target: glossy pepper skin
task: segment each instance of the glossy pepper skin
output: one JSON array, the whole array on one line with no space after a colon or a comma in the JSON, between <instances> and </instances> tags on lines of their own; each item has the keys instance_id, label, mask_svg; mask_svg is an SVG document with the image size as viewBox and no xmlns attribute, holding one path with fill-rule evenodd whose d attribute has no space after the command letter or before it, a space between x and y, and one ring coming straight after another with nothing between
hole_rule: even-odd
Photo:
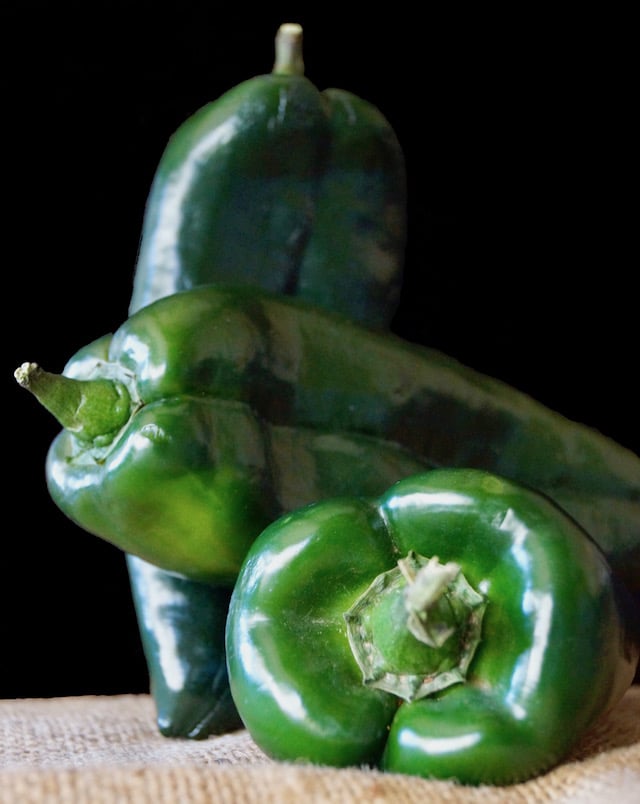
<instances>
[{"instance_id":1,"label":"glossy pepper skin","mask_svg":"<svg viewBox=\"0 0 640 804\"><path fill-rule=\"evenodd\" d=\"M159 731L166 736L200 739L242 727L228 685L224 644L225 623L232 586L221 579L219 558L231 549L239 566L248 543L260 530L259 520L241 516L234 521L235 532L227 531L216 560L216 582L212 583L185 577L158 567L132 554L127 556L132 592L138 617L142 642L150 673L151 692L156 706ZM348 434L317 434L301 429L264 427L265 438L254 437L256 451L262 443L270 468L258 493L259 501L270 500L271 517L348 489L359 494L364 488L375 494L395 479L425 467L426 463L394 444ZM158 454L141 467L139 492L143 496L147 476L157 478L153 471L162 457ZM197 494L201 481L191 465L182 465L185 479ZM191 519L188 515L173 531L177 539L190 532ZM200 446L214 456L203 442L209 437L215 441L215 432L202 430ZM173 501L171 483L167 486L160 480L160 489ZM233 494L226 494L225 500L230 509L234 504ZM244 431L236 427L233 432L240 440ZM208 472L216 471L211 457ZM108 472L111 466L107 463L102 471Z\"/></svg>"},{"instance_id":2,"label":"glossy pepper skin","mask_svg":"<svg viewBox=\"0 0 640 804\"><path fill-rule=\"evenodd\" d=\"M427 466L427 462L394 442L366 435L296 425L293 419L277 421L262 417L244 398L241 365L223 358L217 366L211 362L215 350L213 329L203 329L199 338L195 331L207 321L215 326L214 311L219 306L206 303L210 293L219 299L223 291L214 288L173 295L131 317L113 336L106 336L82 348L66 365L63 377L48 374L37 367L22 367L28 377L24 382L56 415L61 390L86 384L78 409L87 411L90 391L99 383L121 381L129 390L130 412L123 422L120 408L107 401L120 423L119 431L100 435L71 419L60 421L67 425L52 443L45 465L49 491L60 508L80 526L157 566L199 581L232 585L248 547L260 531L281 512L348 489L355 493L370 493L388 484L388 478ZM187 340L203 358L203 362L186 352ZM240 288L238 299L253 298L255 292ZM90 423L96 418L92 408Z\"/></svg>"},{"instance_id":3,"label":"glossy pepper skin","mask_svg":"<svg viewBox=\"0 0 640 804\"><path fill-rule=\"evenodd\" d=\"M630 684L638 661L638 646L628 631L626 605L603 554L577 524L545 496L493 474L479 470L439 469L404 478L375 500L343 497L310 505L271 524L252 545L232 594L227 625L226 648L232 694L245 725L261 748L275 758L339 766L370 764L394 772L480 784L503 785L530 779L557 764L601 714L618 701ZM407 595L425 578L397 572L402 561L415 554L460 571L483 605L481 616L475 601L472 616L459 610L440 644L429 646L408 629ZM405 679L442 678L473 641L473 652L464 674L421 697L416 684L407 691ZM451 588L445 583L419 612L436 632L454 606Z\"/></svg>"},{"instance_id":4,"label":"glossy pepper skin","mask_svg":"<svg viewBox=\"0 0 640 804\"><path fill-rule=\"evenodd\" d=\"M47 467L48 484L55 503L82 527L158 566L196 579L227 582L235 576L247 546L277 507L265 491L263 445L282 431L347 434L352 438L372 438L395 444L432 466L473 467L492 471L544 492L579 522L601 547L615 570L636 592L640 584L640 458L598 432L562 417L529 397L430 348L418 347L388 333L376 333L343 317L291 298L271 296L253 288L212 286L173 294L133 314L115 333L73 358L64 373L77 379L118 380L128 387L132 402L131 415L111 444L86 447L71 428L63 430L50 449ZM225 468L192 482L185 470L199 465ZM284 462L303 475L292 448L283 452ZM245 520L253 521L250 535L238 527ZM158 455L155 473L144 463ZM118 471L104 471L107 461L115 461Z\"/></svg>"},{"instance_id":5,"label":"glossy pepper skin","mask_svg":"<svg viewBox=\"0 0 640 804\"><path fill-rule=\"evenodd\" d=\"M218 282L257 286L274 293L298 296L376 328L387 328L399 302L406 238L406 179L403 153L392 126L374 105L343 89L318 90L304 74L301 26L285 23L276 36L276 59L272 73L248 79L196 112L173 134L157 167L144 216L130 312L173 292Z\"/></svg>"},{"instance_id":6,"label":"glossy pepper skin","mask_svg":"<svg viewBox=\"0 0 640 804\"><path fill-rule=\"evenodd\" d=\"M339 310L368 326L382 329L391 321L399 300L406 236L406 179L403 153L392 127L376 107L346 90L331 88L320 92L304 75L301 26L283 25L276 36L276 60L271 74L251 78L196 112L174 133L159 163L146 208L130 306L131 314L159 298L187 289L229 280L307 299L326 308ZM166 735L199 738L228 729L233 720L224 704L229 702L224 656L217 647L224 639L212 630L225 619L228 589L212 587L165 571L129 553L127 563L161 732Z\"/></svg>"}]
</instances>

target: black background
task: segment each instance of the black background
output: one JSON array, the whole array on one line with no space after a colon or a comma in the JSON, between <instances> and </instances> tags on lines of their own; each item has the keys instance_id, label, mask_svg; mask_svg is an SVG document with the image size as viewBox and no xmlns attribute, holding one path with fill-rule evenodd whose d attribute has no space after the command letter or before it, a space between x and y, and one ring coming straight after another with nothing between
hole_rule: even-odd
<instances>
[{"instance_id":1,"label":"black background","mask_svg":"<svg viewBox=\"0 0 640 804\"><path fill-rule=\"evenodd\" d=\"M122 553L69 523L47 497L44 478L44 456L59 427L13 379L13 369L28 360L57 372L79 347L119 325L126 315L145 201L156 165L170 135L188 115L238 82L272 68L274 32L282 21L297 21L304 25L306 74L321 88L340 85L374 102L391 121L405 150L409 184L409 239L405 285L394 329L400 336L443 349L469 365L507 381L568 416L595 427L638 452L637 403L637 244L628 204L630 103L624 85L628 56L619 38L629 21L601 18L559 19L556 13L488 15L419 4L416 12L382 9L344 18L324 4L272 4L268 12L183 0L171 3L4 3L0 12L1 53L2 275L8 282L2 342L4 509L0 558L0 698L146 691L147 681Z\"/></svg>"}]
</instances>

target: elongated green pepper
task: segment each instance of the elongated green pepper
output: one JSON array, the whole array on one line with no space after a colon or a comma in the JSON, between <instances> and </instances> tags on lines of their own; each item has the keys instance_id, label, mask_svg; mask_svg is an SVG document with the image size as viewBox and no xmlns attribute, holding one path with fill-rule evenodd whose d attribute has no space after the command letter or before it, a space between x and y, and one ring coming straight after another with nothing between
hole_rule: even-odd
<instances>
[{"instance_id":1,"label":"elongated green pepper","mask_svg":"<svg viewBox=\"0 0 640 804\"><path fill-rule=\"evenodd\" d=\"M272 74L252 78L200 109L174 133L159 163L146 207L130 312L172 293L229 279L280 293L301 296L321 306L342 311L369 327L384 328L390 323L398 304L406 236L406 180L403 154L392 127L375 106L347 91L333 88L319 92L304 75L301 27L283 25L276 36L276 58ZM177 577L129 553L127 561L160 729L166 735L199 737L228 728L231 719L221 636L213 633L225 618L228 590Z\"/></svg>"},{"instance_id":2,"label":"elongated green pepper","mask_svg":"<svg viewBox=\"0 0 640 804\"><path fill-rule=\"evenodd\" d=\"M476 784L502 785L525 781L550 769L562 760L595 720L620 700L631 683L640 650L630 629L624 592L618 588L601 551L568 515L539 493L481 470L441 469L403 479L375 500L344 497L308 506L271 524L252 545L231 597L226 641L231 691L243 721L258 745L274 758L339 766L372 764L389 771Z\"/></svg>"},{"instance_id":3,"label":"elongated green pepper","mask_svg":"<svg viewBox=\"0 0 640 804\"><path fill-rule=\"evenodd\" d=\"M51 448L47 469L50 491L57 504L82 527L162 568L209 581L233 579L248 545L278 506L264 493L263 454L256 449L265 427L282 428L380 439L399 445L430 465L484 468L544 492L570 513L599 544L616 572L634 589L640 589L640 458L596 431L560 416L525 395L434 350L409 344L390 334L377 334L343 317L293 299L271 296L255 289L218 286L182 292L160 300L131 316L112 336L101 341L102 359L80 353L65 370L74 403L78 396L75 382L83 382L85 398ZM94 430L95 409L88 406L91 387L107 400L104 407L113 411L113 423L102 410L100 421L109 443ZM56 379L38 382L39 372L26 372L25 383L48 404ZM226 470L192 479L187 466L209 468L214 453L220 454ZM104 395L108 381L129 393L131 417L123 423L120 394ZM88 440L77 422L88 411ZM150 473L144 460L158 454L157 469ZM284 455L297 472L293 449ZM234 413L234 424L215 417ZM173 478L172 494L167 484L154 478ZM337 458L331 472L340 470Z\"/></svg>"}]
</instances>

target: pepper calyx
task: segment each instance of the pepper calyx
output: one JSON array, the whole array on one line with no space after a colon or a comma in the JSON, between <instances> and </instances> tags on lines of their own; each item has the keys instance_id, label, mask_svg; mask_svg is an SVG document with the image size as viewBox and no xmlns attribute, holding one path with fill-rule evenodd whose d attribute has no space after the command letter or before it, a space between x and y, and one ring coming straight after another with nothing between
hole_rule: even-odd
<instances>
[{"instance_id":1,"label":"pepper calyx","mask_svg":"<svg viewBox=\"0 0 640 804\"><path fill-rule=\"evenodd\" d=\"M487 603L485 598L470 585L456 563L441 564L437 557L427 558L411 551L395 567L378 575L344 615L350 647L362 674L363 684L390 692L407 701L416 700L433 694L453 684L463 682L481 638L482 620Z\"/></svg>"}]
</instances>

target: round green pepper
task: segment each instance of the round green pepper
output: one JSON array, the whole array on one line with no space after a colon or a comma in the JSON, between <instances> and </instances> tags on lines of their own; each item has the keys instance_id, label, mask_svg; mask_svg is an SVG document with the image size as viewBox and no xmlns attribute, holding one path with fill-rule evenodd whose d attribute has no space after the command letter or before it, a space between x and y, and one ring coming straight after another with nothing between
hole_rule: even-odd
<instances>
[{"instance_id":1,"label":"round green pepper","mask_svg":"<svg viewBox=\"0 0 640 804\"><path fill-rule=\"evenodd\" d=\"M601 714L620 699L632 681L639 654L621 597L603 553L575 522L543 495L482 470L437 469L401 480L376 500L341 498L310 505L271 524L251 547L231 597L226 642L230 688L240 716L258 745L274 758L340 766L371 764L393 772L454 779L467 784L509 784L535 777L558 763Z\"/></svg>"}]
</instances>

